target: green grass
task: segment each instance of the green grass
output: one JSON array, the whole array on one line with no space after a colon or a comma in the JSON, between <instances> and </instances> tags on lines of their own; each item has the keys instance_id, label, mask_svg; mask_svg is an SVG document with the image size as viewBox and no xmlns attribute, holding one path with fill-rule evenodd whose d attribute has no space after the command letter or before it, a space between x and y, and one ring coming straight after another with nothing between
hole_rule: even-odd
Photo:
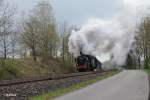
<instances>
[{"instance_id":1,"label":"green grass","mask_svg":"<svg viewBox=\"0 0 150 100\"><path fill-rule=\"evenodd\" d=\"M114 75L118 73L120 71L113 71L109 72L104 75L91 80L86 81L78 83L79 84L75 84L69 87L56 90L56 91L48 93L42 95L29 98L29 100L49 100L54 98L55 97L61 96L67 93L80 89L94 83L96 83L96 82L109 77Z\"/></svg>"},{"instance_id":2,"label":"green grass","mask_svg":"<svg viewBox=\"0 0 150 100\"><path fill-rule=\"evenodd\" d=\"M49 59L49 62L44 62L38 61L36 62L31 59L31 58L28 58L24 59L5 59L7 60L0 59L0 80L14 79L19 78L34 77L47 76L52 74L56 74L63 73L65 72L61 69L63 69L59 64L59 62L54 59Z\"/></svg>"},{"instance_id":3,"label":"green grass","mask_svg":"<svg viewBox=\"0 0 150 100\"><path fill-rule=\"evenodd\" d=\"M148 74L149 76L150 74L150 69L145 69L145 70Z\"/></svg>"}]
</instances>

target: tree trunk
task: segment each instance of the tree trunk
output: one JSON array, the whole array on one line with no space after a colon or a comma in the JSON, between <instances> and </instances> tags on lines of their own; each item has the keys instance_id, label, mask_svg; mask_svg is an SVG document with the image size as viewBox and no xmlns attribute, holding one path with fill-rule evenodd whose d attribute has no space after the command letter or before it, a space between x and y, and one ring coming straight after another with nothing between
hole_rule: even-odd
<instances>
[{"instance_id":1,"label":"tree trunk","mask_svg":"<svg viewBox=\"0 0 150 100\"><path fill-rule=\"evenodd\" d=\"M6 61L7 57L7 51L6 42L4 38L4 58Z\"/></svg>"},{"instance_id":2,"label":"tree trunk","mask_svg":"<svg viewBox=\"0 0 150 100\"><path fill-rule=\"evenodd\" d=\"M34 61L37 61L36 53L35 48L33 45L32 52Z\"/></svg>"},{"instance_id":3,"label":"tree trunk","mask_svg":"<svg viewBox=\"0 0 150 100\"><path fill-rule=\"evenodd\" d=\"M139 57L138 60L139 69L141 69L141 62Z\"/></svg>"}]
</instances>

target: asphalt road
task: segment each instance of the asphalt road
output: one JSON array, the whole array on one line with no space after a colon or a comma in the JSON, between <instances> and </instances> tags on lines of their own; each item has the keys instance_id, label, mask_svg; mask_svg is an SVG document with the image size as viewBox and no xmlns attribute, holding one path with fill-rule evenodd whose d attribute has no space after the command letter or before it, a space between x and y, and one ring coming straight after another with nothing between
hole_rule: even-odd
<instances>
[{"instance_id":1,"label":"asphalt road","mask_svg":"<svg viewBox=\"0 0 150 100\"><path fill-rule=\"evenodd\" d=\"M144 71L136 70L124 70L124 71L114 76L101 81L87 87L77 91L75 91L71 93L65 95L61 97L54 99L55 100L148 100L149 88L149 84L147 75Z\"/></svg>"}]
</instances>

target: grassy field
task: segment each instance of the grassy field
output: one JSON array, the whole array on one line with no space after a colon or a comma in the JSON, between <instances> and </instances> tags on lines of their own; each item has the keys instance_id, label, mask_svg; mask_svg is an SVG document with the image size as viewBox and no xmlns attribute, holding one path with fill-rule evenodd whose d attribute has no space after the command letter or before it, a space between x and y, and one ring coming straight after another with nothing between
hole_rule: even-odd
<instances>
[{"instance_id":1,"label":"grassy field","mask_svg":"<svg viewBox=\"0 0 150 100\"><path fill-rule=\"evenodd\" d=\"M120 72L118 71L113 71L111 72L110 72L102 76L98 77L95 79L90 80L78 83L79 84L75 84L67 88L64 88L57 90L56 91L45 94L42 95L29 98L29 100L49 100L55 97L61 96L67 93L77 90L92 84L97 82L98 81L99 81L106 78L110 77Z\"/></svg>"}]
</instances>

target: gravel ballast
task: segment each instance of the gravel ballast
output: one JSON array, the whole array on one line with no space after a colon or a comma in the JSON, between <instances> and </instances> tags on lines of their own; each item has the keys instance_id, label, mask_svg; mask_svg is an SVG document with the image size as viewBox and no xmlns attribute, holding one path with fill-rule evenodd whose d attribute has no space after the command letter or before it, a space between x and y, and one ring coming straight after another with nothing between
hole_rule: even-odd
<instances>
[{"instance_id":1,"label":"gravel ballast","mask_svg":"<svg viewBox=\"0 0 150 100\"><path fill-rule=\"evenodd\" d=\"M63 79L55 80L50 80L39 82L28 83L16 85L0 87L0 100L27 100L28 98L28 97L41 95L42 94L54 91L58 89L67 87L80 82L92 79L94 79L99 76L101 76L106 73L99 73L95 74L92 74L83 76L71 77Z\"/></svg>"}]
</instances>

